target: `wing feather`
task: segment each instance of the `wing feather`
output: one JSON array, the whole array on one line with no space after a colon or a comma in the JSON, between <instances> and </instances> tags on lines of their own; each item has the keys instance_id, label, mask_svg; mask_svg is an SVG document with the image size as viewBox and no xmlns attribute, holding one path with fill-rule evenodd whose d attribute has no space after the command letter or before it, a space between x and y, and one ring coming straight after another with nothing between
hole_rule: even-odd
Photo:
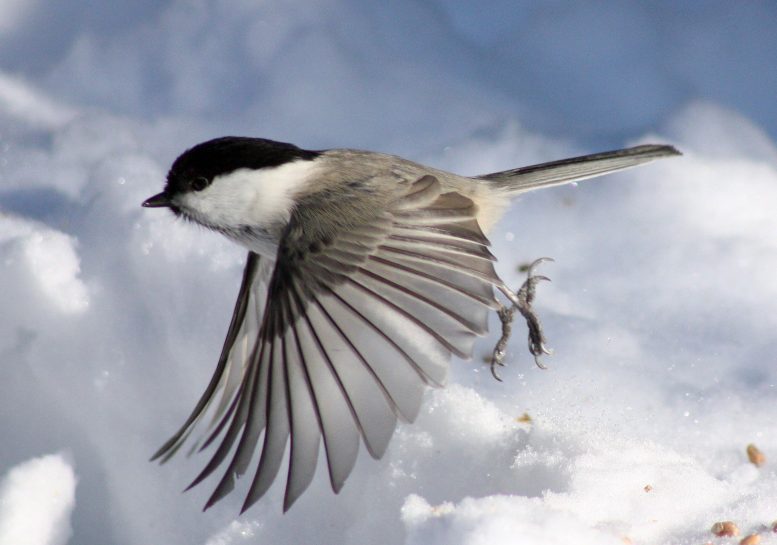
<instances>
[{"instance_id":1,"label":"wing feather","mask_svg":"<svg viewBox=\"0 0 777 545\"><path fill-rule=\"evenodd\" d=\"M396 326L401 320L396 313L375 304L356 288L351 286L344 286L336 293L332 293L332 301L336 301L341 307L331 314L338 316L338 322L345 331L358 331L359 333L353 340L359 354L369 354L371 358L367 362L370 368L370 373L379 378L381 387L390 396L391 404L405 421L413 421L419 409L426 383L438 384L432 380L441 373L432 374L427 372L400 343L403 339L392 338L384 329ZM416 325L408 320L404 320L411 328ZM443 349L447 358L449 352ZM401 365L402 360L408 365Z\"/></svg>"},{"instance_id":2,"label":"wing feather","mask_svg":"<svg viewBox=\"0 0 777 545\"><path fill-rule=\"evenodd\" d=\"M252 332L244 330L245 319L250 297L254 297L257 305L263 304L264 295L251 289L258 277L263 277L270 269L265 266L261 272L259 255L249 251L234 311L217 365L216 369L210 381L191 414L177 432L151 457L151 461L159 459L163 463L175 454L188 437L213 401L218 391L222 390L223 396L227 395L223 388L225 380L225 373L229 372L230 355L241 330L245 331L246 336L251 336Z\"/></svg>"},{"instance_id":3,"label":"wing feather","mask_svg":"<svg viewBox=\"0 0 777 545\"><path fill-rule=\"evenodd\" d=\"M401 292L396 294L386 294L382 292L389 291L382 285L362 276L358 278L348 278L349 283L360 290L363 294L372 298L375 303L380 303L379 308L388 310L403 317L409 322L422 329L439 343L447 350L463 358L469 357L464 349L456 347L449 338L455 333L449 330L444 333L439 332L434 326L439 323L432 325L417 316L417 310L423 311L423 307L415 303L409 297L402 297Z\"/></svg>"},{"instance_id":4,"label":"wing feather","mask_svg":"<svg viewBox=\"0 0 777 545\"><path fill-rule=\"evenodd\" d=\"M208 506L222 498L234 488L234 481L245 473L252 457L259 438L266 424L265 408L261 400L265 399L267 391L267 377L269 364L267 356L268 352L263 345L257 360L257 365L252 366L246 385L250 388L244 395L240 395L241 402L246 402L245 417L235 416L230 427L235 429L244 424L237 448L229 465L222 478L208 501ZM194 486L206 478L221 464L228 454L234 441L228 431L210 462L203 471L190 486ZM211 442L216 436L217 428L209 439ZM220 424L219 428L224 426Z\"/></svg>"},{"instance_id":5,"label":"wing feather","mask_svg":"<svg viewBox=\"0 0 777 545\"><path fill-rule=\"evenodd\" d=\"M286 329L283 339L284 353L284 370L288 395L287 399L290 431L290 452L284 504L284 512L304 491L312 480L317 462L320 440L320 431L319 411L315 405L312 381L309 375L309 365L314 365L318 355L306 352L299 342L299 332L304 326L299 320Z\"/></svg>"},{"instance_id":6,"label":"wing feather","mask_svg":"<svg viewBox=\"0 0 777 545\"><path fill-rule=\"evenodd\" d=\"M330 296L323 295L315 298L314 302L328 323L334 334L321 336L323 342L327 347L328 352L338 354L338 358L333 359L332 363L341 379L345 394L355 414L359 430L371 455L375 458L380 458L385 451L396 424L397 405L380 376L375 372L374 365L367 360L364 354L346 331L359 331L360 328L348 327L348 317L342 315L344 308ZM385 404L377 401L383 397ZM413 381L418 382L414 376Z\"/></svg>"},{"instance_id":7,"label":"wing feather","mask_svg":"<svg viewBox=\"0 0 777 545\"><path fill-rule=\"evenodd\" d=\"M462 272L488 282L492 282L495 275L491 261L474 258L469 258L458 256L452 256L441 251L419 251L415 249L404 248L393 245L384 244L380 246L384 252L398 255L408 260L425 262L435 264Z\"/></svg>"},{"instance_id":8,"label":"wing feather","mask_svg":"<svg viewBox=\"0 0 777 545\"><path fill-rule=\"evenodd\" d=\"M364 295L376 295L364 290L363 286L352 280L342 286L333 294L338 301L367 325L360 332L370 341L365 343L365 348L370 354L370 362L377 363L378 374L388 384L403 372L407 373L407 379L399 381L399 385L407 385L412 377L425 383L440 387L444 382L447 371L447 362L453 349L444 339L426 324L392 303L379 296L374 299ZM405 420L412 421L416 413L412 411L403 410L403 404L397 403ZM395 400L401 393L401 386L388 388ZM384 360L382 351L371 349L372 345L386 348L388 356ZM406 362L408 366L397 365L397 357ZM423 392L423 385L419 385L419 392Z\"/></svg>"},{"instance_id":9,"label":"wing feather","mask_svg":"<svg viewBox=\"0 0 777 545\"><path fill-rule=\"evenodd\" d=\"M388 237L393 242L398 245L412 247L422 250L442 251L457 255L466 255L491 261L495 261L495 258L489 250L487 246L465 240L451 240L438 237L417 235L405 235L393 234Z\"/></svg>"},{"instance_id":10,"label":"wing feather","mask_svg":"<svg viewBox=\"0 0 777 545\"><path fill-rule=\"evenodd\" d=\"M311 306L303 319L308 335L308 342L320 357L310 366L314 394L318 402L319 412L318 416L323 434L331 485L335 493L339 491L355 463L358 452L359 438L355 412L348 394L334 365L330 354L322 340L323 330L328 325L318 312L316 306Z\"/></svg>"},{"instance_id":11,"label":"wing feather","mask_svg":"<svg viewBox=\"0 0 777 545\"><path fill-rule=\"evenodd\" d=\"M270 346L270 384L266 400L267 422L261 454L257 469L243 505L241 512L246 510L262 496L266 493L279 471L289 434L289 423L287 401L287 388L283 369L284 363L284 343L272 342Z\"/></svg>"},{"instance_id":12,"label":"wing feather","mask_svg":"<svg viewBox=\"0 0 777 545\"><path fill-rule=\"evenodd\" d=\"M374 275L393 288L402 291L412 299L428 305L427 313L437 316L441 313L446 315L465 327L468 331L481 335L487 333L487 321L488 313L493 307L489 301L483 301L479 298L475 297L460 289L453 289L445 281L432 280L420 275L415 270L410 272L404 268L387 265L376 260L372 265L370 274ZM473 301L479 304L473 306Z\"/></svg>"},{"instance_id":13,"label":"wing feather","mask_svg":"<svg viewBox=\"0 0 777 545\"><path fill-rule=\"evenodd\" d=\"M241 383L248 366L246 363L253 357L252 353L257 343L257 331L259 331L265 305L263 293L250 289L246 307L244 311L242 324L232 344L232 349L228 354L228 360L220 402L213 414L210 426L213 427L219 419L223 417L225 412Z\"/></svg>"},{"instance_id":14,"label":"wing feather","mask_svg":"<svg viewBox=\"0 0 777 545\"><path fill-rule=\"evenodd\" d=\"M468 297L476 302L493 309L498 309L498 304L494 298L492 291L488 289L488 285L478 282L471 288L466 281L468 277L456 276L455 282L447 278L458 273L452 271L447 275L435 274L428 271L422 266L410 263L402 263L401 260L393 260L377 254L370 256L370 259L380 264L417 277L426 281L425 287L431 284L436 284L452 292ZM477 289L485 286L487 289Z\"/></svg>"}]
</instances>

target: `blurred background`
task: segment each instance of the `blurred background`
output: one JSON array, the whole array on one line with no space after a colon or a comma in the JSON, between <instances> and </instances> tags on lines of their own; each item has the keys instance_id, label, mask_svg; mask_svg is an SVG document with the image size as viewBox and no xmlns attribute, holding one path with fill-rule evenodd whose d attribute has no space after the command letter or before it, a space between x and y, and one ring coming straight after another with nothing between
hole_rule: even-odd
<instances>
[{"instance_id":1,"label":"blurred background","mask_svg":"<svg viewBox=\"0 0 777 545\"><path fill-rule=\"evenodd\" d=\"M768 2L585 2L496 0L485 2L416 0L347 2L342 0L238 1L196 0L173 2L145 0L107 4L85 1L4 0L0 5L0 59L7 96L12 81L20 80L72 107L101 110L158 125L172 118L203 125L190 141L215 133L262 134L318 147L346 146L379 147L407 154L433 153L451 140L516 121L529 130L591 146L613 145L652 129L692 101L709 101L753 119L774 136L777 77L769 54L777 49L777 37L773 31L777 8ZM174 142L170 152L178 152L181 142Z\"/></svg>"},{"instance_id":2,"label":"blurred background","mask_svg":"<svg viewBox=\"0 0 777 545\"><path fill-rule=\"evenodd\" d=\"M0 460L0 542L17 525L39 529L36 544L206 543L216 545L264 540L279 543L458 543L467 531L407 515L407 495L420 493L432 503L505 494L542 499L517 517L547 543L555 543L554 526L596 544L633 534L647 544L699 539L711 513L737 511L755 525L762 511L746 511L744 497L774 501L774 471L767 485L741 468L736 448L755 437L775 445L775 308L777 139L777 4L770 2L439 0L185 0L178 1L0 0ZM416 427L401 428L386 461L362 460L344 492L335 499L320 471L309 494L283 518L277 486L269 499L234 523L240 497L200 515L209 484L182 497L179 493L205 459L157 468L146 459L186 416L212 370L239 283L243 252L208 233L138 205L161 188L169 163L188 146L224 134L262 136L314 149L349 147L388 152L464 174L476 174L649 141L676 143L686 154L685 159L618 177L526 197L492 236L504 277L519 284L518 264L543 255L556 257L542 304L556 354L552 379L531 369L521 333L513 339L514 355L500 388L475 364L454 365L451 381L462 387L435 396ZM646 478L676 475L679 489L699 490L695 505L668 496L649 508L623 500L620 487L637 469L602 456L605 473L585 473L604 436L645 455ZM614 499L606 505L593 501L582 482L592 474ZM546 424L533 436L510 419L527 409ZM26 506L25 482L51 501ZM448 476L464 463L476 468L455 487ZM496 429L477 450L463 437ZM503 470L490 468L510 444Z\"/></svg>"}]
</instances>

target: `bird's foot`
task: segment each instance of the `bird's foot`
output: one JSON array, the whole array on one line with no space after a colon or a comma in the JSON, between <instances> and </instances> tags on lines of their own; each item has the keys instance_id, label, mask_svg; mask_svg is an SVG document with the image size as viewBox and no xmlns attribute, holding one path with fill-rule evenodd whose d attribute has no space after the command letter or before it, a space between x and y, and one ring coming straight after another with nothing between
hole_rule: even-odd
<instances>
[{"instance_id":1,"label":"bird's foot","mask_svg":"<svg viewBox=\"0 0 777 545\"><path fill-rule=\"evenodd\" d=\"M539 258L530 264L527 269L527 279L516 293L503 285L499 289L511 302L512 306L502 306L498 311L498 315L502 324L502 335L494 349L491 361L491 372L495 379L502 381L497 373L497 367L505 365L503 361L506 354L506 346L512 330L512 323L515 311L519 311L526 321L528 329L528 345L530 353L534 356L535 364L542 369L547 368L540 360L540 356L552 354L552 350L547 347L541 323L532 306L536 289L536 284L541 281L551 281L547 277L534 274L535 268L544 262L554 260L550 258Z\"/></svg>"}]
</instances>

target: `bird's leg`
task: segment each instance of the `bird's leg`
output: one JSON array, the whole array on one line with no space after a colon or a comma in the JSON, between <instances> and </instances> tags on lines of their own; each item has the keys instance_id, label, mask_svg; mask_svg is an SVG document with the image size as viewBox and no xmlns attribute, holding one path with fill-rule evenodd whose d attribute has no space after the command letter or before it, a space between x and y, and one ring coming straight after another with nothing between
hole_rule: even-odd
<instances>
[{"instance_id":1,"label":"bird's leg","mask_svg":"<svg viewBox=\"0 0 777 545\"><path fill-rule=\"evenodd\" d=\"M497 375L496 366L504 366L503 360L506 354L506 347L512 328L513 317L516 307L511 305L509 307L501 305L497 313L502 324L502 334L494 349L492 356L490 365L492 376L501 383L502 379Z\"/></svg>"},{"instance_id":2,"label":"bird's leg","mask_svg":"<svg viewBox=\"0 0 777 545\"><path fill-rule=\"evenodd\" d=\"M545 365L540 361L539 357L544 354L551 355L552 351L546 346L546 342L539 318L532 307L536 289L536 284L540 281L551 281L547 277L540 275L535 275L534 271L537 266L546 261L554 261L550 258L539 258L529 265L527 271L527 278L516 294L505 285L499 286L500 290L513 304L509 307L503 305L498 311L498 315L502 324L502 335L494 349L491 361L491 371L494 378L501 381L496 371L496 367L504 365L503 361L506 354L506 347L512 328L512 323L515 311L519 311L526 321L528 329L528 345L530 353L534 356L535 364L542 369L546 369Z\"/></svg>"}]
</instances>

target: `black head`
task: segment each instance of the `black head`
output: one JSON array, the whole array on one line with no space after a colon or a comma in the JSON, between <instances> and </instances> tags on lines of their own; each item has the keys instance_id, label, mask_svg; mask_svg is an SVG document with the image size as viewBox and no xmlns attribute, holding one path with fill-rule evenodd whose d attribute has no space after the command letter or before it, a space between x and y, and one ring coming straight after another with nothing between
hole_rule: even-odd
<instances>
[{"instance_id":1,"label":"black head","mask_svg":"<svg viewBox=\"0 0 777 545\"><path fill-rule=\"evenodd\" d=\"M243 168L258 169L277 166L300 159L311 160L318 156L318 152L301 149L292 144L257 138L228 136L207 141L197 145L186 151L175 160L168 174L164 191L146 200L142 205L148 207L170 207L176 212L176 208L171 201L172 197L178 194L195 191L200 191L210 185L215 177Z\"/></svg>"}]
</instances>

